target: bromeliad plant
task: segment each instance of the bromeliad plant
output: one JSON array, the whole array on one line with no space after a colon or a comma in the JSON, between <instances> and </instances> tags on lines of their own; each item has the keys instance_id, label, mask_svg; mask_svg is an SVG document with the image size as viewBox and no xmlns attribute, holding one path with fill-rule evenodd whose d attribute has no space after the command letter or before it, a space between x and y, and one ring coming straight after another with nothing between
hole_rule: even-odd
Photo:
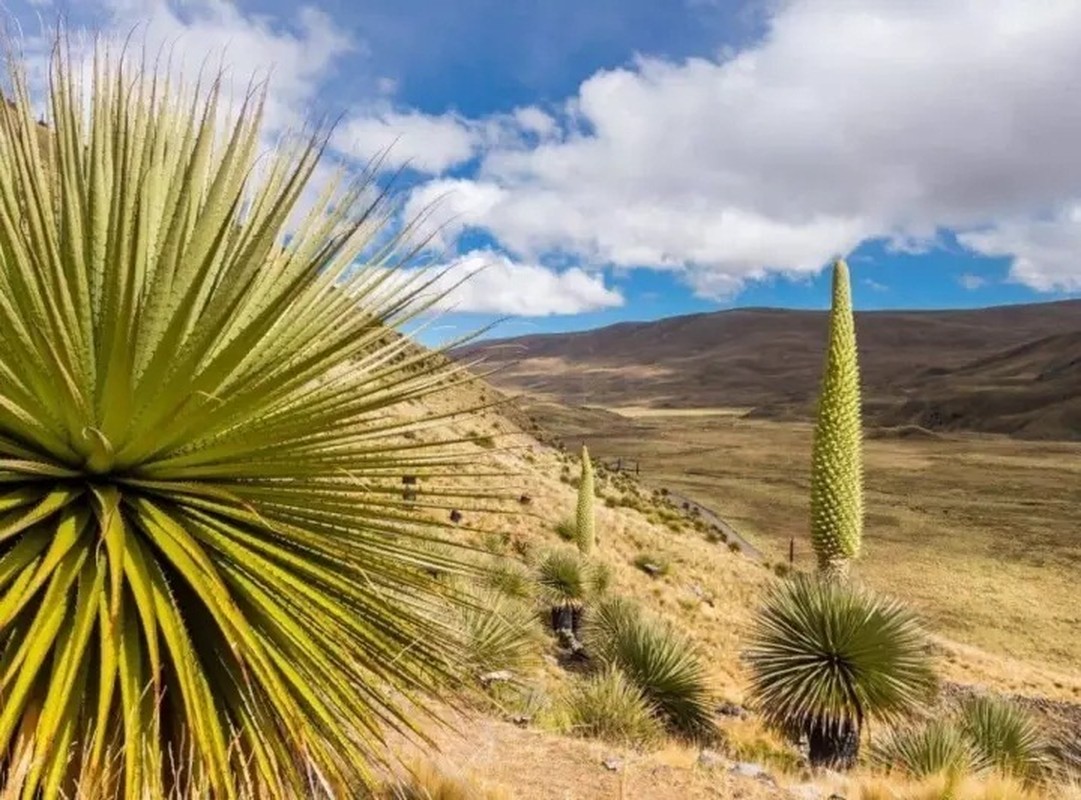
<instances>
[{"instance_id":1,"label":"bromeliad plant","mask_svg":"<svg viewBox=\"0 0 1081 800\"><path fill-rule=\"evenodd\" d=\"M425 287L396 273L401 241L379 235L392 210L367 180L329 184L295 229L289 223L320 159L327 131L257 158L263 93L252 90L232 116L223 111L219 84L192 92L165 76L98 53L82 79L61 46L50 67L48 130L36 124L22 67L11 66L11 103L0 117L0 694L0 791L52 798L81 786L103 797L165 797L179 784L203 787L201 797L355 795L379 754L384 730L419 731L415 701L455 677L460 644L443 611L461 599L428 572L424 544L442 531L402 505L394 482L404 471L442 477L445 497L469 470L450 447L411 440L395 408L453 384L458 377L391 331L426 308ZM454 569L460 560L451 553L437 566Z\"/></svg>"},{"instance_id":2,"label":"bromeliad plant","mask_svg":"<svg viewBox=\"0 0 1081 800\"><path fill-rule=\"evenodd\" d=\"M834 264L829 340L813 446L811 493L811 532L819 569L817 575L799 576L774 588L754 622L750 648L745 655L752 672L751 697L770 725L795 739L806 738L812 765L847 768L855 763L865 720L875 717L889 721L902 719L930 696L934 682L926 637L915 615L901 605L847 582L851 561L859 555L863 522L861 417L858 364L847 266L840 260ZM906 746L920 743L905 739Z\"/></svg>"},{"instance_id":3,"label":"bromeliad plant","mask_svg":"<svg viewBox=\"0 0 1081 800\"><path fill-rule=\"evenodd\" d=\"M856 762L864 723L873 717L887 722L901 720L931 697L935 684L925 632L916 617L903 605L844 582L821 580L813 576L800 575L775 585L755 621L746 657L751 673L750 697L769 725L795 738L807 737L811 765L848 768Z\"/></svg>"},{"instance_id":4,"label":"bromeliad plant","mask_svg":"<svg viewBox=\"0 0 1081 800\"><path fill-rule=\"evenodd\" d=\"M547 552L540 558L535 570L538 599L548 607L552 628L574 652L582 651L579 636L585 605L605 594L612 576L606 565L588 561L576 550L570 547L562 547Z\"/></svg>"},{"instance_id":5,"label":"bromeliad plant","mask_svg":"<svg viewBox=\"0 0 1081 800\"><path fill-rule=\"evenodd\" d=\"M811 488L811 537L820 570L828 577L846 577L852 560L859 556L862 536L863 516L862 435L859 372L848 268L842 259L834 264L828 346L820 393L812 455Z\"/></svg>"},{"instance_id":6,"label":"bromeliad plant","mask_svg":"<svg viewBox=\"0 0 1081 800\"><path fill-rule=\"evenodd\" d=\"M710 739L714 733L711 702L713 697L707 672L700 652L693 642L671 625L659 619L644 616L636 605L622 598L612 598L598 604L586 627L586 645L591 655L599 662L619 669L639 690L668 728L681 735L693 738Z\"/></svg>"}]
</instances>

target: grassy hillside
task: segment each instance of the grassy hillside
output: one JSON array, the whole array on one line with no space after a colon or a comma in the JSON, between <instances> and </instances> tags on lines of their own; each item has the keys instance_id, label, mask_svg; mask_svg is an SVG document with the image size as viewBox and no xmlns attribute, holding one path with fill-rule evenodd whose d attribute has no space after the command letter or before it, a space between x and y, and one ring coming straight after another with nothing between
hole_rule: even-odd
<instances>
[{"instance_id":1,"label":"grassy hillside","mask_svg":"<svg viewBox=\"0 0 1081 800\"><path fill-rule=\"evenodd\" d=\"M747 679L740 657L750 618L793 536L797 541L797 567L809 563L805 524L807 427L739 422L723 415L627 416L539 403L522 405L512 420L495 410L460 431L478 438L475 455L501 477L479 479L478 493L497 488L528 495L530 504L513 503L500 510L512 515L463 512L465 532L477 545L519 558L559 545L558 522L574 515L577 460L568 454L583 440L603 463L618 455L643 458L641 483L602 470L598 477L598 556L613 569L612 593L634 599L688 633L702 650L718 702L744 703ZM936 632L937 668L950 681L1028 697L1081 702L1080 657L1071 636L1069 570L1080 555L1068 533L1070 497L1049 494L1049 487L1077 485L1076 472L1062 463L1075 453L1066 445L1023 445L1014 458L993 440L971 439L965 459L957 440L882 440L868 445L869 511L867 555L858 572L873 583L919 605ZM778 787L699 764L700 748L674 741L642 751L571 735L538 710L556 701L578 677L556 664L554 644L549 638L543 664L527 676L529 702L503 697L493 707L485 701L455 722L460 733L438 730L440 768L493 788L493 797L566 798L786 797L811 779L788 749L754 721L717 716L730 758L766 764ZM664 485L713 507L766 551L766 564L734 553L710 526L697 527L695 518L653 491ZM1042 536L1033 536L1028 554L1007 534L1025 518L1039 519ZM479 381L472 391L445 398L446 408L499 397ZM668 562L668 573L651 578L634 564L643 555ZM858 775L835 786L857 798L861 779ZM1018 497L1042 497L1038 508L1003 495L1005 487ZM932 537L940 559L923 556ZM618 759L619 771L607 770L602 761ZM421 751L407 746L401 753L421 758ZM567 453L550 443L565 440ZM525 725L510 721L532 715Z\"/></svg>"}]
</instances>

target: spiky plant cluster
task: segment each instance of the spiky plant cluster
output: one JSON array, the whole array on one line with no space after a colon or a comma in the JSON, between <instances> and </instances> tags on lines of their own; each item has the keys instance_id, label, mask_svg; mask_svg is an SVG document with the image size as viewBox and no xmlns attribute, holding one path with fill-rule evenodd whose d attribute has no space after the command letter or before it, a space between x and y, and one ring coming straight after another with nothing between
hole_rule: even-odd
<instances>
[{"instance_id":1,"label":"spiky plant cluster","mask_svg":"<svg viewBox=\"0 0 1081 800\"><path fill-rule=\"evenodd\" d=\"M594 474L587 448L583 444L581 452L581 476L578 489L576 523L576 541L581 552L586 556L591 555L595 547Z\"/></svg>"},{"instance_id":2,"label":"spiky plant cluster","mask_svg":"<svg viewBox=\"0 0 1081 800\"><path fill-rule=\"evenodd\" d=\"M750 698L770 725L790 735L808 736L813 764L849 766L854 761L864 720L871 718L893 721L918 708L929 696L935 684L923 628L907 607L845 583L801 575L775 585L755 620L750 645L744 656L751 670Z\"/></svg>"},{"instance_id":3,"label":"spiky plant cluster","mask_svg":"<svg viewBox=\"0 0 1081 800\"><path fill-rule=\"evenodd\" d=\"M600 603L587 621L585 637L590 653L602 663L620 670L638 689L670 729L683 735L694 737L709 736L713 731L712 714L710 702L712 695L706 670L699 653L692 641L671 626L657 619L645 617L635 604L622 598L613 598Z\"/></svg>"},{"instance_id":4,"label":"spiky plant cluster","mask_svg":"<svg viewBox=\"0 0 1081 800\"><path fill-rule=\"evenodd\" d=\"M476 677L486 673L503 670L520 671L536 665L539 659L538 634L535 615L531 607L521 601L497 591L488 590L471 593L469 604L459 611L459 623L463 640L463 648L466 659L465 665L472 676Z\"/></svg>"},{"instance_id":5,"label":"spiky plant cluster","mask_svg":"<svg viewBox=\"0 0 1081 800\"><path fill-rule=\"evenodd\" d=\"M568 724L571 732L582 736L599 738L614 742L635 745L648 745L663 737L663 728L650 704L639 689L616 668L610 666L573 685L565 700Z\"/></svg>"},{"instance_id":6,"label":"spiky plant cluster","mask_svg":"<svg viewBox=\"0 0 1081 800\"><path fill-rule=\"evenodd\" d=\"M894 729L873 744L871 749L872 759L878 766L888 771L897 771L915 779L941 774L957 777L972 771L977 763L977 756L971 744L951 721L939 719L923 725L908 725Z\"/></svg>"},{"instance_id":7,"label":"spiky plant cluster","mask_svg":"<svg viewBox=\"0 0 1081 800\"><path fill-rule=\"evenodd\" d=\"M982 766L1023 781L1033 781L1043 777L1052 763L1052 745L1043 728L1032 716L1014 704L1002 699L991 697L972 697L963 702L958 715L958 726L977 754Z\"/></svg>"},{"instance_id":8,"label":"spiky plant cluster","mask_svg":"<svg viewBox=\"0 0 1081 800\"><path fill-rule=\"evenodd\" d=\"M470 473L469 464L448 447L409 440L394 410L457 381L456 374L389 332L423 310L422 285L396 272L401 243L379 233L392 210L366 179L329 183L295 228L290 222L321 157L327 132L259 154L263 93L252 90L232 116L223 107L218 81L195 91L162 74L97 51L86 74L60 43L49 72L48 130L38 126L22 67L13 62L8 90L15 104L0 115L0 669L0 794L50 798L90 785L102 797L162 797L186 781L216 798L313 796L313 785L339 796L355 796L381 752L384 730L418 731L420 700L454 679L461 646L443 611L461 600L430 574L421 542L443 535L442 528L401 503L397 481L404 472L445 478L443 497L476 496L455 480ZM453 552L439 566L455 567Z\"/></svg>"},{"instance_id":9,"label":"spiky plant cluster","mask_svg":"<svg viewBox=\"0 0 1081 800\"><path fill-rule=\"evenodd\" d=\"M543 600L553 606L581 606L593 595L594 591L590 565L574 548L562 547L545 553L536 566L535 574L539 592Z\"/></svg>"},{"instance_id":10,"label":"spiky plant cluster","mask_svg":"<svg viewBox=\"0 0 1081 800\"><path fill-rule=\"evenodd\" d=\"M850 562L860 554L863 522L863 494L861 410L858 361L848 268L844 261L840 260L834 264L828 346L820 392L812 455L811 484L811 537L820 568L827 574L842 577L847 574Z\"/></svg>"},{"instance_id":11,"label":"spiky plant cluster","mask_svg":"<svg viewBox=\"0 0 1081 800\"><path fill-rule=\"evenodd\" d=\"M953 716L937 718L922 724L908 724L890 732L873 746L873 760L888 770L898 770L917 778L943 773L958 776L965 774L990 772L1030 785L1046 777L1053 762L1050 743L1042 727L1028 714L1012 703L996 697L974 697L964 701Z\"/></svg>"}]
</instances>

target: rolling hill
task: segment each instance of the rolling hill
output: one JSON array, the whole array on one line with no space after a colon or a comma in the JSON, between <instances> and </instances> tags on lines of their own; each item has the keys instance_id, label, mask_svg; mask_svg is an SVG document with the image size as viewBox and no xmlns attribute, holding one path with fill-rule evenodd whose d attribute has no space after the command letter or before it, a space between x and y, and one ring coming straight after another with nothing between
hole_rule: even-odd
<instances>
[{"instance_id":1,"label":"rolling hill","mask_svg":"<svg viewBox=\"0 0 1081 800\"><path fill-rule=\"evenodd\" d=\"M482 341L456 351L456 357L481 358L497 372L490 378L502 388L533 393L568 403L616 406L643 405L660 408L738 407L757 417L804 418L812 414L828 323L825 311L748 308L669 318L651 322L628 322L590 331ZM856 315L865 404L869 422L884 426L916 425L937 430L972 430L1034 438L1081 439L1081 299L1050 303L993 307L973 310L861 312Z\"/></svg>"}]
</instances>

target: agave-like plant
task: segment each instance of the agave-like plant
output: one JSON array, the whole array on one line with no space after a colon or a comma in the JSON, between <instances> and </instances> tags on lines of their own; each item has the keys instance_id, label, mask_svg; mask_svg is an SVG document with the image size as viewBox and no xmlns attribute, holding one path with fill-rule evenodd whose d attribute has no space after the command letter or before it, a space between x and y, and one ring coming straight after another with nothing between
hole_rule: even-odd
<instances>
[{"instance_id":1,"label":"agave-like plant","mask_svg":"<svg viewBox=\"0 0 1081 800\"><path fill-rule=\"evenodd\" d=\"M596 545L595 528L594 495L594 474L587 448L583 444L581 452L581 473L577 499L576 520L576 541L581 552L586 556L591 555Z\"/></svg>"},{"instance_id":2,"label":"agave-like plant","mask_svg":"<svg viewBox=\"0 0 1081 800\"><path fill-rule=\"evenodd\" d=\"M812 453L811 484L811 538L820 569L827 575L843 578L847 575L851 561L859 555L862 539L863 511L862 440L859 370L848 268L842 259L834 264L832 283L832 302L829 320L828 346L821 386Z\"/></svg>"},{"instance_id":3,"label":"agave-like plant","mask_svg":"<svg viewBox=\"0 0 1081 800\"><path fill-rule=\"evenodd\" d=\"M978 765L977 756L970 742L952 720L937 719L921 725L906 725L892 730L884 737L872 745L872 761L890 771L896 770L914 778L923 778L935 775L943 775L956 778L976 769Z\"/></svg>"},{"instance_id":4,"label":"agave-like plant","mask_svg":"<svg viewBox=\"0 0 1081 800\"><path fill-rule=\"evenodd\" d=\"M989 696L970 697L962 702L959 712L959 727L977 754L983 766L1023 781L1035 781L1044 776L1051 765L1052 744L1040 725L1029 713L1009 701Z\"/></svg>"},{"instance_id":5,"label":"agave-like plant","mask_svg":"<svg viewBox=\"0 0 1081 800\"><path fill-rule=\"evenodd\" d=\"M608 666L601 671L584 679L572 687L564 701L570 730L578 735L634 745L645 745L659 740L663 734L663 728L652 705L647 701L642 692L615 667Z\"/></svg>"},{"instance_id":6,"label":"agave-like plant","mask_svg":"<svg viewBox=\"0 0 1081 800\"><path fill-rule=\"evenodd\" d=\"M931 694L935 685L925 633L917 618L903 605L844 582L802 575L774 585L754 623L749 646L744 656L751 670L750 698L771 726L794 737L808 737L811 764L847 768L855 762L864 721L872 717L891 722L918 708Z\"/></svg>"},{"instance_id":7,"label":"agave-like plant","mask_svg":"<svg viewBox=\"0 0 1081 800\"><path fill-rule=\"evenodd\" d=\"M457 612L466 656L466 667L475 678L487 673L504 670L519 671L537 665L540 652L536 617L531 607L518 599L493 590L472 591L472 604Z\"/></svg>"},{"instance_id":8,"label":"agave-like plant","mask_svg":"<svg viewBox=\"0 0 1081 800\"><path fill-rule=\"evenodd\" d=\"M611 575L605 566L588 561L575 548L563 547L549 551L542 556L535 569L538 598L550 608L552 626L576 651L581 646L578 638L584 608L587 602L601 595L606 591Z\"/></svg>"},{"instance_id":9,"label":"agave-like plant","mask_svg":"<svg viewBox=\"0 0 1081 800\"><path fill-rule=\"evenodd\" d=\"M411 440L395 409L454 383L460 376L391 332L429 304L425 286L393 270L406 256L398 239L381 235L393 210L367 179L331 182L295 228L291 223L330 132L289 140L259 157L263 90L253 89L230 116L217 80L192 90L162 73L97 50L85 75L60 43L49 72L47 129L37 124L23 66L12 60L9 104L0 115L0 691L0 778L5 796L54 798L80 784L105 797L165 797L182 782L205 787L205 796L311 796L313 789L351 797L368 781L387 729L419 732L418 702L455 677L460 643L443 610L462 599L425 569L428 558L417 543L443 535L441 526L403 505L395 483L404 472L446 477L444 497L468 494L454 479L471 471L456 449Z\"/></svg>"},{"instance_id":10,"label":"agave-like plant","mask_svg":"<svg viewBox=\"0 0 1081 800\"><path fill-rule=\"evenodd\" d=\"M714 732L711 702L713 695L705 666L693 642L672 626L657 619L645 617L635 604L622 598L612 598L599 604L587 622L585 635L588 649L600 662L618 668L640 691L670 729L687 736L709 738Z\"/></svg>"}]
</instances>

